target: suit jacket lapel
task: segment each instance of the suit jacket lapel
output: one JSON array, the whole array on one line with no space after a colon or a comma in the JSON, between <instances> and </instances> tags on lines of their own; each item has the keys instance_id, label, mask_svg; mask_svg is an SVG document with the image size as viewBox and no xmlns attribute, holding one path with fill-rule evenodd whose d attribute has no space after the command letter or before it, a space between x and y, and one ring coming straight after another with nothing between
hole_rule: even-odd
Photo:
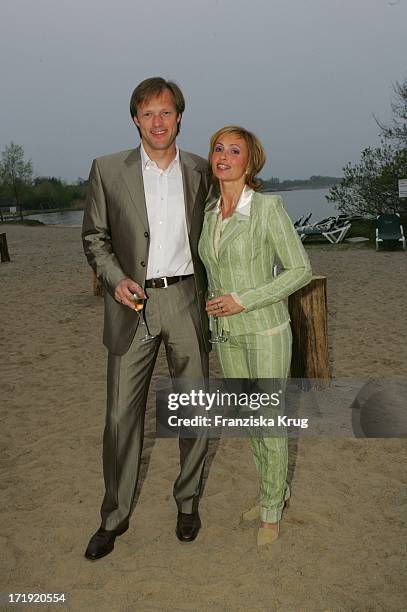
<instances>
[{"instance_id":1,"label":"suit jacket lapel","mask_svg":"<svg viewBox=\"0 0 407 612\"><path fill-rule=\"evenodd\" d=\"M190 233L194 207L201 180L201 172L198 170L194 161L187 153L180 151L180 156L181 168L183 179L183 184L186 218L188 233Z\"/></svg>"},{"instance_id":2,"label":"suit jacket lapel","mask_svg":"<svg viewBox=\"0 0 407 612\"><path fill-rule=\"evenodd\" d=\"M217 258L215 254L214 243L214 239L215 229L218 217L215 205L216 205L216 199L213 203L209 202L205 208L205 221L203 225L202 230L201 239L204 244L204 247L208 255L209 259L217 261Z\"/></svg>"},{"instance_id":3,"label":"suit jacket lapel","mask_svg":"<svg viewBox=\"0 0 407 612\"><path fill-rule=\"evenodd\" d=\"M235 211L231 217L224 230L221 236L219 247L219 258L220 258L229 244L249 228L250 216L243 215L236 211Z\"/></svg>"},{"instance_id":4,"label":"suit jacket lapel","mask_svg":"<svg viewBox=\"0 0 407 612\"><path fill-rule=\"evenodd\" d=\"M149 228L145 197L141 161L140 147L138 147L132 151L131 151L125 161L125 165L122 171L122 175L137 213L145 229L149 232Z\"/></svg>"}]
</instances>

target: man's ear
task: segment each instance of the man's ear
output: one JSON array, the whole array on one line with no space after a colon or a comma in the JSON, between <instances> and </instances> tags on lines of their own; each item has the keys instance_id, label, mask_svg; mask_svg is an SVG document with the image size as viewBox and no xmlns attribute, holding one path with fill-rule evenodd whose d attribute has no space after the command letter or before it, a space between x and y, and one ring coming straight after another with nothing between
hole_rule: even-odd
<instances>
[{"instance_id":1,"label":"man's ear","mask_svg":"<svg viewBox=\"0 0 407 612\"><path fill-rule=\"evenodd\" d=\"M140 125L138 121L137 116L134 116L133 119L134 124L138 127L140 127Z\"/></svg>"},{"instance_id":2,"label":"man's ear","mask_svg":"<svg viewBox=\"0 0 407 612\"><path fill-rule=\"evenodd\" d=\"M179 124L181 120L182 116L182 114L179 114L177 117L177 124Z\"/></svg>"}]
</instances>

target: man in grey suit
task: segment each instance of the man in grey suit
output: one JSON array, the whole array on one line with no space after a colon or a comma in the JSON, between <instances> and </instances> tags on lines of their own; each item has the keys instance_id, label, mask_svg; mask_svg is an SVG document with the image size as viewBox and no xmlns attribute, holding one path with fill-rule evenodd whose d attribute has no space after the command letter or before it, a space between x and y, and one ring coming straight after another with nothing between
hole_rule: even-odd
<instances>
[{"instance_id":1,"label":"man in grey suit","mask_svg":"<svg viewBox=\"0 0 407 612\"><path fill-rule=\"evenodd\" d=\"M185 105L184 98L178 86L159 77L142 81L133 92L129 110L141 137L141 145L133 150L121 152L94 160L91 170L83 226L84 249L89 263L105 287L104 343L108 349L107 394L107 409L103 443L103 461L105 493L101 509L102 525L90 540L85 555L90 560L101 558L113 550L115 538L127 530L137 485L143 441L144 420L148 390L161 341L165 344L169 371L173 379L202 380L208 376L208 332L205 308L206 275L197 250L203 219L203 209L210 182L209 167L204 159L178 149L176 142ZM180 541L194 541L201 525L198 509L207 444L206 438L180 438L180 472L173 488L178 510L176 533ZM140 325L133 297L135 293L146 298L145 310L149 333L156 337L148 342L142 341L146 328Z\"/></svg>"}]
</instances>

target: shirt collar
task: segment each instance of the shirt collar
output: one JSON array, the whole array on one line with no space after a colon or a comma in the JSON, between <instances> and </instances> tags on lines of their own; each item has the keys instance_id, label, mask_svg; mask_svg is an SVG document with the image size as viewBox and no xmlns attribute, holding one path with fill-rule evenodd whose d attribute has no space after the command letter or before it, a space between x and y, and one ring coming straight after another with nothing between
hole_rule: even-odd
<instances>
[{"instance_id":1,"label":"shirt collar","mask_svg":"<svg viewBox=\"0 0 407 612\"><path fill-rule=\"evenodd\" d=\"M252 197L255 191L247 185L245 185L240 196L237 204L233 214L237 212L242 215L248 217L250 216L251 203ZM221 198L219 198L216 204L215 210L218 212L220 211L220 202Z\"/></svg>"},{"instance_id":2,"label":"shirt collar","mask_svg":"<svg viewBox=\"0 0 407 612\"><path fill-rule=\"evenodd\" d=\"M148 166L152 166L158 168L158 167L155 161L151 160L151 159L146 152L142 142L141 141L140 149L141 153L142 169L145 170ZM165 171L165 172L169 172L175 164L179 162L179 149L177 145L176 147L176 155L174 159Z\"/></svg>"}]
</instances>

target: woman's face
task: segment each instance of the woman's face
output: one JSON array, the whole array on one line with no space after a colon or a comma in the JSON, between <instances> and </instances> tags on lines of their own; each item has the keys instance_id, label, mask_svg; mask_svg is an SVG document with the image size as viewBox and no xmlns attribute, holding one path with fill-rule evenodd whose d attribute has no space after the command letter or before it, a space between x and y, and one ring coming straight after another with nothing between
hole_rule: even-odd
<instances>
[{"instance_id":1,"label":"woman's face","mask_svg":"<svg viewBox=\"0 0 407 612\"><path fill-rule=\"evenodd\" d=\"M249 157L248 147L245 140L236 134L222 134L216 141L212 155L211 161L212 171L215 177L222 181L238 181L244 178L247 169Z\"/></svg>"}]
</instances>

